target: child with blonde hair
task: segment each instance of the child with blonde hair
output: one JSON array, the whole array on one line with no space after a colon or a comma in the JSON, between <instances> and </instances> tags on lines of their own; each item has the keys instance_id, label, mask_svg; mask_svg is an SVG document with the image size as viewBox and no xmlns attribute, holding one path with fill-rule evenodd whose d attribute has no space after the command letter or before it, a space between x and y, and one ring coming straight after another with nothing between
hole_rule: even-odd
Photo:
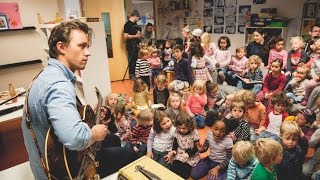
<instances>
[{"instance_id":1,"label":"child with blonde hair","mask_svg":"<svg viewBox=\"0 0 320 180\"><path fill-rule=\"evenodd\" d=\"M218 108L218 112L223 116L228 119L230 119L232 115L231 112L231 108L233 101L234 103L235 95L233 94L228 94L227 96L226 94L225 102Z\"/></svg>"},{"instance_id":2,"label":"child with blonde hair","mask_svg":"<svg viewBox=\"0 0 320 180\"><path fill-rule=\"evenodd\" d=\"M110 109L112 113L114 112L114 108L118 102L118 94L116 93L111 93L107 95L105 99L105 103L106 107Z\"/></svg>"},{"instance_id":3,"label":"child with blonde hair","mask_svg":"<svg viewBox=\"0 0 320 180\"><path fill-rule=\"evenodd\" d=\"M134 81L133 86L133 95L131 101L131 107L137 110L145 110L150 108L151 106L150 95L148 90L148 86L146 84L142 79L138 78ZM135 114L137 115L139 111L136 111Z\"/></svg>"},{"instance_id":4,"label":"child with blonde hair","mask_svg":"<svg viewBox=\"0 0 320 180\"><path fill-rule=\"evenodd\" d=\"M167 83L166 77L163 75L158 75L156 79L156 86L153 91L153 96L154 104L163 104L165 106L167 105L167 101L169 97L169 91L166 86L166 81Z\"/></svg>"},{"instance_id":5,"label":"child with blonde hair","mask_svg":"<svg viewBox=\"0 0 320 180\"><path fill-rule=\"evenodd\" d=\"M149 90L150 86L150 64L147 59L149 58L150 54L149 49L147 48L141 48L138 53L138 57L135 68L135 76L136 78L140 78L145 82L148 87Z\"/></svg>"},{"instance_id":6,"label":"child with blonde hair","mask_svg":"<svg viewBox=\"0 0 320 180\"><path fill-rule=\"evenodd\" d=\"M277 178L281 180L288 180L286 179L295 180L299 180L304 179L302 172L302 167L304 160L304 156L301 149L298 145L298 141L300 136L300 129L298 125L294 122L292 121L287 121L283 122L280 129L280 133L283 150L282 161L280 164L276 165L277 167Z\"/></svg>"},{"instance_id":7,"label":"child with blonde hair","mask_svg":"<svg viewBox=\"0 0 320 180\"><path fill-rule=\"evenodd\" d=\"M161 61L158 55L158 49L155 47L151 47L151 52L150 50L151 55L148 59L149 63L150 63L151 71L151 83L153 89L154 83L154 78L159 74L159 70L161 65Z\"/></svg>"},{"instance_id":8,"label":"child with blonde hair","mask_svg":"<svg viewBox=\"0 0 320 180\"><path fill-rule=\"evenodd\" d=\"M168 66L168 64L172 57L172 52L173 54L171 46L172 44L171 40L166 40L165 44L163 60L163 66L164 68Z\"/></svg>"},{"instance_id":9,"label":"child with blonde hair","mask_svg":"<svg viewBox=\"0 0 320 180\"><path fill-rule=\"evenodd\" d=\"M295 36L290 38L290 42L292 50L288 52L288 58L287 62L286 71L288 71L284 74L291 79L292 75L296 69L299 63L304 62L302 63L306 63L308 57L306 52L302 49L304 45L304 42L302 37L300 36Z\"/></svg>"},{"instance_id":10,"label":"child with blonde hair","mask_svg":"<svg viewBox=\"0 0 320 180\"><path fill-rule=\"evenodd\" d=\"M256 156L259 161L258 165L256 167L253 172L251 176L251 179L256 180L262 180L266 179L271 180L276 180L277 178L277 174L276 170L275 165L280 163L282 160L282 147L280 143L272 139L266 138L260 138L255 144L255 152Z\"/></svg>"},{"instance_id":11,"label":"child with blonde hair","mask_svg":"<svg viewBox=\"0 0 320 180\"><path fill-rule=\"evenodd\" d=\"M250 90L255 94L256 94L261 91L262 87L262 83L255 83L253 84L249 82L260 81L264 80L263 79L263 75L262 72L260 68L262 63L262 59L259 56L255 55L251 55L248 60L247 64L247 68L243 77L244 81L245 82L239 81L238 80L237 89L245 89Z\"/></svg>"},{"instance_id":12,"label":"child with blonde hair","mask_svg":"<svg viewBox=\"0 0 320 180\"><path fill-rule=\"evenodd\" d=\"M232 157L229 163L227 174L227 180L244 179L250 179L253 171L256 167L259 162L256 158L253 144L248 141L237 141L239 142L235 143L232 149Z\"/></svg>"},{"instance_id":13,"label":"child with blonde hair","mask_svg":"<svg viewBox=\"0 0 320 180\"><path fill-rule=\"evenodd\" d=\"M175 93L171 93L168 99L166 113L167 113L169 118L171 119L174 124L176 120L178 115L180 115L182 111L182 98L179 94Z\"/></svg>"},{"instance_id":14,"label":"child with blonde hair","mask_svg":"<svg viewBox=\"0 0 320 180\"><path fill-rule=\"evenodd\" d=\"M206 56L207 55L209 57L213 56L214 53L216 49L216 46L214 42L212 42L211 37L211 36L208 32L204 32L201 36L201 45L203 48Z\"/></svg>"},{"instance_id":15,"label":"child with blonde hair","mask_svg":"<svg viewBox=\"0 0 320 180\"><path fill-rule=\"evenodd\" d=\"M245 74L245 70L247 65L248 58L245 55L245 51L244 47L240 47L236 49L236 55L234 56L232 56L230 64L226 67L228 67L227 76L227 80L228 84L235 86L241 81L237 76L242 76Z\"/></svg>"},{"instance_id":16,"label":"child with blonde hair","mask_svg":"<svg viewBox=\"0 0 320 180\"><path fill-rule=\"evenodd\" d=\"M186 110L189 115L194 119L197 125L197 127L202 128L206 127L205 126L205 112L204 107L207 103L207 99L205 82L201 80L196 80L193 85L191 89L191 96L190 94L186 103Z\"/></svg>"},{"instance_id":17,"label":"child with blonde hair","mask_svg":"<svg viewBox=\"0 0 320 180\"><path fill-rule=\"evenodd\" d=\"M297 68L295 72L296 74L287 84L286 88L285 89L286 95L290 98L290 102L291 104L295 103L299 103L304 99L305 95L305 90L306 84L310 81L307 79L307 75L308 75L310 70L309 69L304 63L300 63Z\"/></svg>"}]
</instances>

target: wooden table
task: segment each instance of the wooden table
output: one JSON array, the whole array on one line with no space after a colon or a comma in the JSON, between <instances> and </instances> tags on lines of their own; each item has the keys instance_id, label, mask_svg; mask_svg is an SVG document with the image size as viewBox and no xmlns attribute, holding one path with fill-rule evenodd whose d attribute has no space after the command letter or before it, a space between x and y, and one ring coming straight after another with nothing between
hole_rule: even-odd
<instances>
[{"instance_id":1,"label":"wooden table","mask_svg":"<svg viewBox=\"0 0 320 180\"><path fill-rule=\"evenodd\" d=\"M16 111L6 115L0 116L0 157L1 161L0 166L0 171L25 162L28 161L28 157L26 149L24 143L21 127L21 123L22 109ZM4 106L12 106L19 105L24 102L25 97L19 97L17 103L16 103ZM3 106L0 107L3 108Z\"/></svg>"}]
</instances>

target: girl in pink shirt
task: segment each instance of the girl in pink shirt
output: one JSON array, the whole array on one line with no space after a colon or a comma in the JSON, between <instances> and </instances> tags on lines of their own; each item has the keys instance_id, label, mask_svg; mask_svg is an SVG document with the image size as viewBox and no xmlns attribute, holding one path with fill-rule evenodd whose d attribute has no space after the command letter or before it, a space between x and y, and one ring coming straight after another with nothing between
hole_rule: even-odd
<instances>
[{"instance_id":1,"label":"girl in pink shirt","mask_svg":"<svg viewBox=\"0 0 320 180\"><path fill-rule=\"evenodd\" d=\"M267 68L270 69L271 67L271 63L276 59L281 59L283 61L282 70L286 68L287 64L287 51L284 50L284 39L280 37L276 37L274 40L273 48L270 50L269 55Z\"/></svg>"},{"instance_id":2,"label":"girl in pink shirt","mask_svg":"<svg viewBox=\"0 0 320 180\"><path fill-rule=\"evenodd\" d=\"M188 98L187 102L186 103L186 110L189 115L195 120L198 128L204 128L205 126L205 112L204 107L207 103L207 97L206 93L205 82L201 80L196 80L193 85L191 89L191 93L192 93Z\"/></svg>"},{"instance_id":3,"label":"girl in pink shirt","mask_svg":"<svg viewBox=\"0 0 320 180\"><path fill-rule=\"evenodd\" d=\"M226 85L225 78L227 71L227 66L230 64L231 60L231 54L229 50L228 49L231 45L230 40L229 38L225 36L221 36L218 41L218 45L219 49L217 49L214 53L213 58L215 61L216 67L218 71L218 77L222 82L222 83Z\"/></svg>"},{"instance_id":4,"label":"girl in pink shirt","mask_svg":"<svg viewBox=\"0 0 320 180\"><path fill-rule=\"evenodd\" d=\"M152 55L148 58L149 64L150 62L151 72L151 79L152 89L154 86L154 78L158 75L160 66L161 65L161 61L158 55L158 51L156 47L153 47L151 50Z\"/></svg>"},{"instance_id":5,"label":"girl in pink shirt","mask_svg":"<svg viewBox=\"0 0 320 180\"><path fill-rule=\"evenodd\" d=\"M245 74L246 67L247 65L248 59L245 55L245 51L244 47L241 47L236 49L236 55L234 56L232 56L230 64L228 66L227 76L227 80L228 84L235 86L238 84L238 81L242 81L237 77L237 75L242 76Z\"/></svg>"}]
</instances>

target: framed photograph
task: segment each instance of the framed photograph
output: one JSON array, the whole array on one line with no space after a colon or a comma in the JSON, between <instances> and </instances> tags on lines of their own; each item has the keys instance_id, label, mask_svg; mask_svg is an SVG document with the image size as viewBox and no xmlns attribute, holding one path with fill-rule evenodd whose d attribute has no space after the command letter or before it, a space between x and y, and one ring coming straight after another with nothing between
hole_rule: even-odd
<instances>
[{"instance_id":1,"label":"framed photograph","mask_svg":"<svg viewBox=\"0 0 320 180\"><path fill-rule=\"evenodd\" d=\"M303 17L306 18L315 18L316 14L316 11L317 3L305 3L303 13Z\"/></svg>"},{"instance_id":2,"label":"framed photograph","mask_svg":"<svg viewBox=\"0 0 320 180\"><path fill-rule=\"evenodd\" d=\"M9 29L8 23L6 15L2 14L0 14L0 30L4 30Z\"/></svg>"}]
</instances>

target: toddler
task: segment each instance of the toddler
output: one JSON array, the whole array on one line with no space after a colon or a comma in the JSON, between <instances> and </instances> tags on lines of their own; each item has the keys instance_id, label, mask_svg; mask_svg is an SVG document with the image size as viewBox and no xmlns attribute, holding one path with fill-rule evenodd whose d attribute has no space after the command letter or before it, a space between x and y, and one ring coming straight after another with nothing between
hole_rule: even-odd
<instances>
[{"instance_id":1,"label":"toddler","mask_svg":"<svg viewBox=\"0 0 320 180\"><path fill-rule=\"evenodd\" d=\"M248 60L247 66L247 70L245 72L244 70L245 74L243 77L243 81L238 81L237 85L237 89L245 89L250 90L255 94L256 94L261 91L262 87L262 84L260 83L251 83L257 81L261 81L262 83L263 77L263 76L262 72L260 68L262 63L262 61L260 57L256 55L251 55Z\"/></svg>"},{"instance_id":2,"label":"toddler","mask_svg":"<svg viewBox=\"0 0 320 180\"><path fill-rule=\"evenodd\" d=\"M317 58L313 63L311 67L311 71L310 74L312 78L307 84L306 82L305 93L305 97L303 101L302 100L301 105L305 106L306 104L307 106L308 99L311 93L314 88L320 85L320 57L317 57ZM320 40L319 38L316 42L317 49L320 50Z\"/></svg>"},{"instance_id":3,"label":"toddler","mask_svg":"<svg viewBox=\"0 0 320 180\"><path fill-rule=\"evenodd\" d=\"M226 78L225 79L227 68L227 66L230 64L231 60L231 54L229 50L228 49L231 45L230 40L229 38L225 36L221 36L218 41L218 45L219 49L217 49L214 53L213 57L216 63L216 68L218 68L218 76L224 85L226 85L227 84L225 80Z\"/></svg>"},{"instance_id":4,"label":"toddler","mask_svg":"<svg viewBox=\"0 0 320 180\"><path fill-rule=\"evenodd\" d=\"M289 51L288 56L287 66L286 68L287 72L284 74L291 79L292 74L296 69L299 63L304 62L302 63L306 63L307 57L307 53L302 49L304 45L304 43L303 38L299 36L294 36L296 37L291 37L290 42L292 49L293 50Z\"/></svg>"},{"instance_id":5,"label":"toddler","mask_svg":"<svg viewBox=\"0 0 320 180\"><path fill-rule=\"evenodd\" d=\"M192 118L187 114L183 112L177 118L175 124L176 128L175 137L173 145L173 149L171 153L175 154L171 167L171 170L178 175L185 179L186 179L190 176L192 168L198 163L200 159L199 154L197 147L197 144L199 144L199 138L200 140L199 134L195 129L195 124Z\"/></svg>"},{"instance_id":6,"label":"toddler","mask_svg":"<svg viewBox=\"0 0 320 180\"><path fill-rule=\"evenodd\" d=\"M311 67L312 64L318 56L317 49L315 42L315 40L310 40L309 43L310 50L311 51L307 52L308 58L308 60L306 64L309 67Z\"/></svg>"},{"instance_id":7,"label":"toddler","mask_svg":"<svg viewBox=\"0 0 320 180\"><path fill-rule=\"evenodd\" d=\"M255 129L257 129L261 127L265 124L266 116L266 109L264 105L259 101L256 101L256 98L252 91L245 90L239 90L235 95L235 101L240 101L244 103L246 107L246 112L244 116L244 118L248 120L251 128L250 129L251 136L253 134Z\"/></svg>"},{"instance_id":8,"label":"toddler","mask_svg":"<svg viewBox=\"0 0 320 180\"><path fill-rule=\"evenodd\" d=\"M208 99L207 103L205 107L205 110L213 110L217 107L215 106L221 106L225 100L226 99L226 95L223 91L218 89L218 85L215 82L207 81L206 84L207 99Z\"/></svg>"},{"instance_id":9,"label":"toddler","mask_svg":"<svg viewBox=\"0 0 320 180\"><path fill-rule=\"evenodd\" d=\"M308 73L309 75L309 69L305 64L301 63L300 63L297 68L296 70L296 74L288 83L285 89L286 93L286 95L290 98L290 102L291 104L295 103L299 103L304 99L305 93L305 88L306 84L310 81L307 78Z\"/></svg>"},{"instance_id":10,"label":"toddler","mask_svg":"<svg viewBox=\"0 0 320 180\"><path fill-rule=\"evenodd\" d=\"M161 61L158 55L158 51L157 48L153 47L151 49L151 55L148 59L149 63L150 63L151 71L151 84L153 89L154 83L154 78L159 74L159 70L161 65Z\"/></svg>"},{"instance_id":11,"label":"toddler","mask_svg":"<svg viewBox=\"0 0 320 180\"><path fill-rule=\"evenodd\" d=\"M166 86L166 77L163 75L158 75L157 78L157 82L156 80L157 85L154 89L153 92L153 96L154 104L163 104L165 106L167 105L167 101L169 97L169 91Z\"/></svg>"},{"instance_id":12,"label":"toddler","mask_svg":"<svg viewBox=\"0 0 320 180\"><path fill-rule=\"evenodd\" d=\"M151 106L150 96L147 85L146 84L142 79L138 78L134 81L133 88L133 94L131 102L132 107L137 110L145 110L150 108ZM140 111L135 111L136 116L139 112Z\"/></svg>"},{"instance_id":13,"label":"toddler","mask_svg":"<svg viewBox=\"0 0 320 180\"><path fill-rule=\"evenodd\" d=\"M205 126L205 112L204 107L207 103L207 98L206 91L205 82L201 80L196 80L193 85L191 89L191 96L190 94L186 103L186 110L189 115L195 120L198 128L204 128Z\"/></svg>"},{"instance_id":14,"label":"toddler","mask_svg":"<svg viewBox=\"0 0 320 180\"><path fill-rule=\"evenodd\" d=\"M117 93L110 93L110 94L106 96L106 100L105 101L106 107L110 109L113 114L114 112L114 108L118 102L118 97L119 97Z\"/></svg>"},{"instance_id":15,"label":"toddler","mask_svg":"<svg viewBox=\"0 0 320 180\"><path fill-rule=\"evenodd\" d=\"M282 62L283 61L279 59L275 59L271 64L271 72L266 75L263 82L263 90L258 93L257 96L257 100L261 101L266 100L267 109L269 109L269 100L272 94L277 93L275 92L283 91L286 83L286 79L285 75L281 73Z\"/></svg>"},{"instance_id":16,"label":"toddler","mask_svg":"<svg viewBox=\"0 0 320 180\"><path fill-rule=\"evenodd\" d=\"M248 141L249 141L251 136L250 131L250 126L248 122L244 117L244 113L246 112L245 104L244 103L240 101L241 102L233 102L231 106L231 110L232 118L238 122L238 126L230 133L230 137L232 138L234 143L241 140Z\"/></svg>"},{"instance_id":17,"label":"toddler","mask_svg":"<svg viewBox=\"0 0 320 180\"><path fill-rule=\"evenodd\" d=\"M259 162L256 158L255 155L254 147L250 142L246 141L239 141L233 146L232 153L232 157L229 164L227 174L227 180L244 179L250 179L253 171L256 167Z\"/></svg>"},{"instance_id":18,"label":"toddler","mask_svg":"<svg viewBox=\"0 0 320 180\"><path fill-rule=\"evenodd\" d=\"M168 64L171 59L172 54L172 50L171 48L172 42L170 40L166 40L165 44L163 60L163 66L164 68L168 66Z\"/></svg>"},{"instance_id":19,"label":"toddler","mask_svg":"<svg viewBox=\"0 0 320 180\"><path fill-rule=\"evenodd\" d=\"M180 115L182 111L182 99L180 95L176 93L171 93L168 99L167 107L166 112L167 113L169 118L171 119L174 124L176 120L178 115Z\"/></svg>"},{"instance_id":20,"label":"toddler","mask_svg":"<svg viewBox=\"0 0 320 180\"><path fill-rule=\"evenodd\" d=\"M241 47L236 49L236 55L234 56L232 56L230 64L228 66L227 76L227 80L228 84L230 84L237 87L238 81L242 81L237 77L237 75L242 76L245 74L245 70L247 65L248 58L245 55L245 51L244 47Z\"/></svg>"},{"instance_id":21,"label":"toddler","mask_svg":"<svg viewBox=\"0 0 320 180\"><path fill-rule=\"evenodd\" d=\"M279 59L283 60L283 64L281 68L282 70L287 68L287 59L288 53L283 49L284 47L284 39L280 37L276 37L274 40L271 51L270 49L269 55L267 69L269 69L271 68L271 64L273 60L278 59Z\"/></svg>"},{"instance_id":22,"label":"toddler","mask_svg":"<svg viewBox=\"0 0 320 180\"><path fill-rule=\"evenodd\" d=\"M304 156L302 152L300 147L298 146L298 142L300 134L300 130L298 125L295 122L291 121L285 121L281 126L280 130L281 142L283 150L282 162L281 163L277 165L277 178L280 180L300 180L305 178L303 178L302 169L302 165L304 160Z\"/></svg>"},{"instance_id":23,"label":"toddler","mask_svg":"<svg viewBox=\"0 0 320 180\"><path fill-rule=\"evenodd\" d=\"M147 59L149 58L150 53L148 49L146 48L141 48L138 53L138 57L135 68L135 76L136 78L140 78L145 82L148 87L149 90L150 86L150 64Z\"/></svg>"},{"instance_id":24,"label":"toddler","mask_svg":"<svg viewBox=\"0 0 320 180\"><path fill-rule=\"evenodd\" d=\"M125 106L122 104L117 104L114 109L115 122L116 128L117 126L118 132L115 134L120 138L121 142L121 147L125 147L125 146L128 141L130 135L131 129L130 122L126 119L125 112Z\"/></svg>"},{"instance_id":25,"label":"toddler","mask_svg":"<svg viewBox=\"0 0 320 180\"><path fill-rule=\"evenodd\" d=\"M211 36L208 32L204 32L201 36L201 45L203 48L206 56L211 57L212 57L216 49L216 46L214 42L212 42L211 37Z\"/></svg>"},{"instance_id":26,"label":"toddler","mask_svg":"<svg viewBox=\"0 0 320 180\"><path fill-rule=\"evenodd\" d=\"M154 117L153 128L152 128L148 138L147 149L147 156L153 159L169 169L170 167L169 161L172 159L173 153L172 151L174 136L176 129L172 124L171 119L170 119L165 111L156 109L154 115Z\"/></svg>"},{"instance_id":27,"label":"toddler","mask_svg":"<svg viewBox=\"0 0 320 180\"><path fill-rule=\"evenodd\" d=\"M255 144L255 152L256 156L259 161L258 165L257 165L252 174L251 177L252 180L276 180L277 178L277 174L276 170L275 165L280 163L282 160L282 147L280 143L272 139L268 138L260 138Z\"/></svg>"},{"instance_id":28,"label":"toddler","mask_svg":"<svg viewBox=\"0 0 320 180\"><path fill-rule=\"evenodd\" d=\"M314 127L313 129L312 125L316 119L316 115L315 112L310 109L306 108L299 110L298 114L295 116L294 120L297 124L300 127L301 131L299 142L299 145L302 150L302 152L304 156L307 155L308 147L309 147L308 143L311 137L314 132Z\"/></svg>"},{"instance_id":29,"label":"toddler","mask_svg":"<svg viewBox=\"0 0 320 180\"><path fill-rule=\"evenodd\" d=\"M207 133L206 138L203 145L198 144L198 148L200 152L206 152L210 146L210 152L209 156L201 160L196 166L192 168L191 175L192 179L200 179L208 174L210 179L216 179L220 176L227 170L229 162L231 158L231 155L233 143L231 138L226 134L230 133L226 131L227 128L222 116L219 116L213 123L210 129Z\"/></svg>"},{"instance_id":30,"label":"toddler","mask_svg":"<svg viewBox=\"0 0 320 180\"><path fill-rule=\"evenodd\" d=\"M208 70L207 65L207 64L211 64L211 67L213 67L212 65L213 63L210 58L208 58L205 54L204 56L204 51L202 47L201 46L199 41L195 41L191 43L190 53L191 61L191 67L193 68L193 72L195 77L195 80L201 80L206 81L208 80L213 81L211 76Z\"/></svg>"},{"instance_id":31,"label":"toddler","mask_svg":"<svg viewBox=\"0 0 320 180\"><path fill-rule=\"evenodd\" d=\"M142 110L137 116L137 124L131 129L131 133L129 138L129 142L127 145L127 147L131 149L135 154L138 158L141 157L147 153L147 143L149 134L153 124L153 113L149 110Z\"/></svg>"},{"instance_id":32,"label":"toddler","mask_svg":"<svg viewBox=\"0 0 320 180\"><path fill-rule=\"evenodd\" d=\"M174 63L174 80L168 85L168 89L171 91L173 91L179 93L181 96L184 95L183 89L187 88L191 85L193 84L194 80L192 74L193 74L192 71L191 66L188 60L183 58L182 56L183 52L182 46L180 45L175 45L173 48L173 55L176 61Z\"/></svg>"},{"instance_id":33,"label":"toddler","mask_svg":"<svg viewBox=\"0 0 320 180\"><path fill-rule=\"evenodd\" d=\"M254 141L259 138L271 138L279 142L280 142L280 127L283 121L289 116L287 112L286 113L286 108L289 104L289 98L282 92L277 92L271 96L271 103L273 106L273 108L267 115L264 126L261 127L255 130L255 136L252 137L252 141Z\"/></svg>"},{"instance_id":34,"label":"toddler","mask_svg":"<svg viewBox=\"0 0 320 180\"><path fill-rule=\"evenodd\" d=\"M218 108L218 112L223 116L228 119L230 119L232 115L231 112L231 106L234 101L235 97L235 95L233 94L228 94L226 97L226 99L224 103Z\"/></svg>"}]
</instances>

